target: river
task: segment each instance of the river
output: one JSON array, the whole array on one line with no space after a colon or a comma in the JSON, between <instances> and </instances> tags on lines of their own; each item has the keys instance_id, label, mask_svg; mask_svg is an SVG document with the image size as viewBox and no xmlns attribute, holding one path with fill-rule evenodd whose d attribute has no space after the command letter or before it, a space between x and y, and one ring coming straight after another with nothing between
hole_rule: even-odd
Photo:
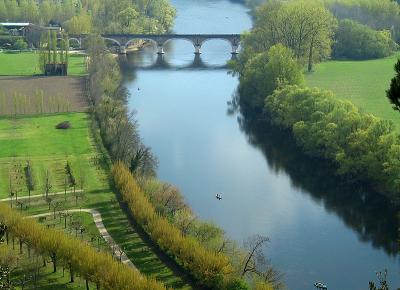
<instances>
[{"instance_id":1,"label":"river","mask_svg":"<svg viewBox=\"0 0 400 290\"><path fill-rule=\"evenodd\" d=\"M289 289L299 290L314 289L312 283L322 280L330 289L343 290L364 290L368 288L368 281L375 278L375 272L387 268L389 272L389 280L398 286L400 282L397 237L398 222L395 209L383 198L360 189L341 185L332 175L331 168L325 168L323 163L308 159L295 148L291 139L273 128L258 129L256 124L244 121L239 114L229 114L227 102L231 100L238 83L237 78L230 76L226 69L220 67L230 59L230 45L224 41L212 40L203 45L201 58L195 58L193 45L186 41L172 41L166 46L164 59L158 59L154 48L150 47L128 56L129 63L142 68L126 69L126 86L131 94L128 106L136 111L141 136L159 159L158 177L178 186L191 206L200 218L210 220L221 226L229 235L240 243L250 235L261 234L270 237L270 242L264 252L274 267L284 274L283 279ZM251 19L246 8L236 1L220 0L171 0L178 12L173 30L177 33L240 33L251 28ZM215 193L222 193L223 201L216 201Z\"/></svg>"}]
</instances>

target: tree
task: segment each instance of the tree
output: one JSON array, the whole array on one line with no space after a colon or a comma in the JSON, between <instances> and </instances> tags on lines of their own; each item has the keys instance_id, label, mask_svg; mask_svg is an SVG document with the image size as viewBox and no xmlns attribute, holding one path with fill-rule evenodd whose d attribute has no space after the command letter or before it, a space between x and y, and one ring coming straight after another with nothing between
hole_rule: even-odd
<instances>
[{"instance_id":1,"label":"tree","mask_svg":"<svg viewBox=\"0 0 400 290\"><path fill-rule=\"evenodd\" d=\"M15 50L24 50L28 48L28 44L22 39L18 39L13 45L12 48Z\"/></svg>"},{"instance_id":2,"label":"tree","mask_svg":"<svg viewBox=\"0 0 400 290\"><path fill-rule=\"evenodd\" d=\"M395 69L396 74L395 76L391 81L390 87L387 91L387 97L393 106L394 111L395 110L400 111L400 58L395 65L394 69Z\"/></svg>"},{"instance_id":3,"label":"tree","mask_svg":"<svg viewBox=\"0 0 400 290\"><path fill-rule=\"evenodd\" d=\"M45 173L44 180L44 188L46 201L49 197L50 190L53 188L51 187L53 187L51 178L50 171L47 169Z\"/></svg>"},{"instance_id":4,"label":"tree","mask_svg":"<svg viewBox=\"0 0 400 290\"><path fill-rule=\"evenodd\" d=\"M292 49L295 55L301 62L308 65L308 70L311 71L314 63L323 59L329 57L335 29L337 25L337 21L329 11L324 6L322 2L316 1L305 1L301 0L291 1L270 0L264 4L257 10L255 24L253 29L244 39L245 52L243 55L244 63L248 57L256 53L266 51L272 46L280 43L287 47Z\"/></svg>"},{"instance_id":5,"label":"tree","mask_svg":"<svg viewBox=\"0 0 400 290\"><path fill-rule=\"evenodd\" d=\"M375 31L367 26L351 20L347 19L341 21L335 37L335 43L333 47L333 57L338 58L366 59L386 57L393 53L397 47L396 43L392 39L390 32L386 30L382 31Z\"/></svg>"},{"instance_id":6,"label":"tree","mask_svg":"<svg viewBox=\"0 0 400 290\"><path fill-rule=\"evenodd\" d=\"M292 50L280 44L278 44L273 46L266 52L254 54L246 63L240 74L240 83L239 92L240 90L242 104L255 108L262 109L265 98L281 85L291 84L295 84L299 85L303 83L303 76L301 67L297 61Z\"/></svg>"},{"instance_id":7,"label":"tree","mask_svg":"<svg viewBox=\"0 0 400 290\"><path fill-rule=\"evenodd\" d=\"M129 28L133 23L135 20L139 15L139 14L134 8L130 7L127 8L118 13L118 21L122 28Z\"/></svg>"},{"instance_id":8,"label":"tree","mask_svg":"<svg viewBox=\"0 0 400 290\"><path fill-rule=\"evenodd\" d=\"M387 278L387 270L382 271L384 272L377 272L377 276L379 283L378 287L376 286L374 282L369 282L369 289L372 290L390 290L389 283L388 285ZM397 290L400 290L400 288L397 288Z\"/></svg>"},{"instance_id":9,"label":"tree","mask_svg":"<svg viewBox=\"0 0 400 290\"><path fill-rule=\"evenodd\" d=\"M265 243L269 242L269 238L259 235L255 235L250 237L245 241L244 245L248 252L245 257L243 261L243 265L241 275L243 277L249 273L259 273L259 263L265 263L265 257L263 253L263 248Z\"/></svg>"}]
</instances>

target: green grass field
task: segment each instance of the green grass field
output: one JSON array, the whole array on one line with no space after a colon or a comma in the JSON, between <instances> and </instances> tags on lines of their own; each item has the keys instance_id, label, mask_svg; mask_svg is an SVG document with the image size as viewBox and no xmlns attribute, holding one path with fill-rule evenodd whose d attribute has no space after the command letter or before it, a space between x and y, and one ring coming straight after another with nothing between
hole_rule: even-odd
<instances>
[{"instance_id":1,"label":"green grass field","mask_svg":"<svg viewBox=\"0 0 400 290\"><path fill-rule=\"evenodd\" d=\"M345 99L350 101L365 111L371 113L380 118L391 120L396 124L400 124L400 113L393 110L386 97L385 92L388 88L391 80L394 76L394 65L397 59L400 55L396 55L391 57L383 59L364 61L331 61L320 64L316 66L315 72L306 75L306 82L308 86L331 90L335 93L338 98Z\"/></svg>"},{"instance_id":2,"label":"green grass field","mask_svg":"<svg viewBox=\"0 0 400 290\"><path fill-rule=\"evenodd\" d=\"M80 172L84 173L85 180L84 187L84 196L76 203L73 194L67 194L66 208L91 208L99 210L102 215L105 226L116 242L124 248L129 257L142 273L153 277L176 289L190 289L189 285L167 265L159 259L153 247L143 240L142 236L130 224L126 216L119 205L109 183L108 172L104 167L103 156L99 151L91 133L89 115L85 113L64 113L60 114L33 116L22 116L15 119L7 118L0 118L0 199L9 197L10 175L13 182L13 187L19 190L18 196L24 196L28 194L25 175L20 179L24 182L16 183L14 178L26 165L27 159L32 163L35 188L32 194L44 194L44 180L46 170L50 170L53 187L51 192L64 191L65 171L66 160L69 161L79 186ZM32 201L28 209L24 209L23 213L30 215L49 212L45 199L41 197ZM71 128L67 130L57 130L54 126L63 121L70 121ZM50 196L53 201L64 202L64 195ZM29 203L25 200L23 208Z\"/></svg>"},{"instance_id":3,"label":"green grass field","mask_svg":"<svg viewBox=\"0 0 400 290\"><path fill-rule=\"evenodd\" d=\"M40 75L41 73L39 66L39 53L34 52L8 53L4 52L0 54L0 76L23 76ZM78 76L85 75L86 73L85 57L82 55L70 55L69 62L68 71L68 75L73 75Z\"/></svg>"}]
</instances>

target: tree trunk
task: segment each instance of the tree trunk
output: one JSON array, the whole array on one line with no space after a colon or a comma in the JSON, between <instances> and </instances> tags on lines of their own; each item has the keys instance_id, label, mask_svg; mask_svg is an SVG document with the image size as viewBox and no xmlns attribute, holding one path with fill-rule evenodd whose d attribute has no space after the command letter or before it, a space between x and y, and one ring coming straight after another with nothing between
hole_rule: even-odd
<instances>
[{"instance_id":1,"label":"tree trunk","mask_svg":"<svg viewBox=\"0 0 400 290\"><path fill-rule=\"evenodd\" d=\"M87 279L86 280L86 290L90 290L89 285L89 283Z\"/></svg>"},{"instance_id":2,"label":"tree trunk","mask_svg":"<svg viewBox=\"0 0 400 290\"><path fill-rule=\"evenodd\" d=\"M69 265L70 271L70 283L74 283L74 272L71 264Z\"/></svg>"},{"instance_id":3,"label":"tree trunk","mask_svg":"<svg viewBox=\"0 0 400 290\"><path fill-rule=\"evenodd\" d=\"M311 42L310 47L308 61L308 72L311 72L313 68L313 55L314 41L314 37Z\"/></svg>"},{"instance_id":4,"label":"tree trunk","mask_svg":"<svg viewBox=\"0 0 400 290\"><path fill-rule=\"evenodd\" d=\"M57 257L55 253L52 253L51 257L53 265L53 273L56 273L57 271Z\"/></svg>"},{"instance_id":5,"label":"tree trunk","mask_svg":"<svg viewBox=\"0 0 400 290\"><path fill-rule=\"evenodd\" d=\"M20 238L19 243L20 254L23 254L23 242Z\"/></svg>"}]
</instances>

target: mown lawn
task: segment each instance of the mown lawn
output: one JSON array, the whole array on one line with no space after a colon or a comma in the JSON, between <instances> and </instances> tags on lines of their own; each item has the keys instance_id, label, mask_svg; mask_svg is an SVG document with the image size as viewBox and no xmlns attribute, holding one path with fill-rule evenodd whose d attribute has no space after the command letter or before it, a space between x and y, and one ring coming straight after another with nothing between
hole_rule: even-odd
<instances>
[{"instance_id":1,"label":"mown lawn","mask_svg":"<svg viewBox=\"0 0 400 290\"><path fill-rule=\"evenodd\" d=\"M39 68L39 53L35 52L31 52L13 53L2 52L0 55L0 76L25 76L38 75L42 74ZM69 62L68 71L68 75L80 76L87 74L85 62L85 57L82 55L70 55Z\"/></svg>"},{"instance_id":2,"label":"mown lawn","mask_svg":"<svg viewBox=\"0 0 400 290\"><path fill-rule=\"evenodd\" d=\"M85 194L76 200L73 194L50 196L50 200L64 203L65 208L89 208L98 209L102 215L106 227L117 243L124 248L129 257L142 273L153 277L176 289L190 289L187 283L174 273L172 269L159 259L153 248L144 241L135 228L131 227L127 218L118 203L109 183L108 171L104 167L103 156L98 150L91 133L89 115L85 113L63 113L50 115L30 116L23 116L15 118L0 118L0 198L8 198L10 179L19 174L13 173L20 168L24 168L28 160L32 163L35 188L32 194L44 195L45 173L49 169L53 186L51 192L64 191L65 177L65 167L67 160L70 162L79 190L81 175L85 180L83 188ZM23 201L23 213L31 215L48 212L49 208L44 197L31 200L30 206L27 200ZM13 187L19 190L18 196L24 196L28 194L25 175L23 175L22 181ZM57 130L54 126L63 121L71 122L71 128L67 130ZM13 201L14 207L20 208ZM93 224L89 227L93 229Z\"/></svg>"},{"instance_id":3,"label":"mown lawn","mask_svg":"<svg viewBox=\"0 0 400 290\"><path fill-rule=\"evenodd\" d=\"M331 90L335 93L338 98L345 99L350 101L367 112L371 113L380 118L391 120L399 127L400 121L400 113L393 110L385 95L385 91L388 89L391 79L394 75L394 65L400 55L395 55L388 58L375 60L363 61L331 61L322 63L316 66L315 72L306 75L306 82L308 86Z\"/></svg>"}]
</instances>

